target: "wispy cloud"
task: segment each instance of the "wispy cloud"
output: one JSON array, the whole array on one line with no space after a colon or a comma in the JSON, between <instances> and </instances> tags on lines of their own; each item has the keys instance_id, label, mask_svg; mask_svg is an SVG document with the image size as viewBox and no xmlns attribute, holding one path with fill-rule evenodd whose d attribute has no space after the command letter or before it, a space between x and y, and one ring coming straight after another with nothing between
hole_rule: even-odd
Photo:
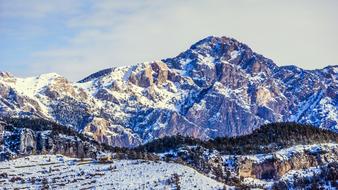
<instances>
[{"instance_id":1,"label":"wispy cloud","mask_svg":"<svg viewBox=\"0 0 338 190\"><path fill-rule=\"evenodd\" d=\"M6 65L0 65L0 70L11 70L19 74L36 74L44 72L57 72L74 81L100 69L117 66L127 65L174 56L187 48L193 43L202 38L211 35L225 35L234 37L246 43L255 50L273 59L279 64L294 64L307 68L320 68L330 64L337 64L338 58L335 52L338 47L337 27L338 14L335 9L338 4L335 0L314 1L310 0L294 1L242 0L238 1L226 0L204 1L200 0L176 1L135 1L131 0L123 1L96 1L92 0L78 1L29 1L6 1L0 0L0 31L0 35L9 35L11 29L1 29L2 28L10 28L16 33L16 37L8 37L7 43L21 43L14 46L28 46L40 39L44 42L40 45L34 46L25 54L21 56L26 63L24 72ZM20 60L12 61L0 52L0 62L6 61L20 67ZM9 22L22 23L25 27L19 26ZM24 29L30 27L27 33L17 28ZM20 36L28 40L17 41ZM5 45L0 45L1 50L6 49Z\"/></svg>"},{"instance_id":2,"label":"wispy cloud","mask_svg":"<svg viewBox=\"0 0 338 190\"><path fill-rule=\"evenodd\" d=\"M40 19L53 14L59 14L57 15L68 14L74 14L78 12L81 8L81 1L71 0L46 1L44 0L32 0L28 1L22 0L10 0L12 1L0 0L0 7L1 13L0 11L1 18L17 18L19 17L23 19Z\"/></svg>"}]
</instances>

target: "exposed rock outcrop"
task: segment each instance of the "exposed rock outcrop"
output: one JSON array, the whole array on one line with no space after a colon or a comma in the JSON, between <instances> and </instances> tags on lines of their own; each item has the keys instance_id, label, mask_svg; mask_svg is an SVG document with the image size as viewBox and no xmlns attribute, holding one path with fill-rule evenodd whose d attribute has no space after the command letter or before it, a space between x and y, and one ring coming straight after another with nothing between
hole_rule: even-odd
<instances>
[{"instance_id":1,"label":"exposed rock outcrop","mask_svg":"<svg viewBox=\"0 0 338 190\"><path fill-rule=\"evenodd\" d=\"M102 118L93 118L93 120L85 127L83 132L88 135L93 137L97 142L99 142L107 144L113 144L113 145L122 147L123 146L127 146L131 147L140 144L139 140L129 133L121 126L113 125L108 121Z\"/></svg>"},{"instance_id":2,"label":"exposed rock outcrop","mask_svg":"<svg viewBox=\"0 0 338 190\"><path fill-rule=\"evenodd\" d=\"M96 158L96 155L100 153L103 150L101 146L93 141L87 138L82 139L82 138L77 136L64 134L55 131L49 130L39 131L41 130L34 130L27 128L14 128L11 126L6 124L5 126L10 129L3 138L0 145L0 161L10 159L27 155L44 154L60 154L65 155L70 157L83 158Z\"/></svg>"},{"instance_id":3,"label":"exposed rock outcrop","mask_svg":"<svg viewBox=\"0 0 338 190\"><path fill-rule=\"evenodd\" d=\"M238 186L243 189L292 189L311 189L306 187L320 184L327 187L323 189L330 189L330 186L334 186L338 177L336 170L337 168L338 148L338 144L334 143L322 143L324 144L299 145L279 150L275 152L264 154L242 155L225 155L215 149L211 149L201 146L196 145L190 146L177 146L177 148L168 150L165 149L159 153L163 159L172 159L180 163L184 163L213 178L229 185ZM171 143L167 138L166 142ZM161 147L159 143L157 146Z\"/></svg>"},{"instance_id":4,"label":"exposed rock outcrop","mask_svg":"<svg viewBox=\"0 0 338 190\"><path fill-rule=\"evenodd\" d=\"M288 172L292 170L301 170L305 168L316 167L330 163L334 162L338 157L338 145L327 145L322 145L301 149L299 145L297 151L297 147L288 149L283 152L278 152L271 154L266 155L266 156L259 160L257 160L257 157L252 158L248 157L240 157L238 164L238 175L241 177L247 177L267 180L272 179L278 179L284 175Z\"/></svg>"}]
</instances>

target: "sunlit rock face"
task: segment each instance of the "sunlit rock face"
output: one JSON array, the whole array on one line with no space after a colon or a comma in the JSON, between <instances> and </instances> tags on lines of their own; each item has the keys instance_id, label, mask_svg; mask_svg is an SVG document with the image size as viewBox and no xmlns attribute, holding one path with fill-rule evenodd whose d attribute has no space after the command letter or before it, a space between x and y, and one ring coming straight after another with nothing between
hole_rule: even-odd
<instances>
[{"instance_id":1,"label":"sunlit rock face","mask_svg":"<svg viewBox=\"0 0 338 190\"><path fill-rule=\"evenodd\" d=\"M179 134L204 139L214 138L220 136L236 136L250 133L255 129L265 123L288 121L307 123L338 132L338 101L337 66L332 66L319 70L310 71L292 66L279 67L271 60L254 52L246 45L234 39L225 37L208 37L193 45L186 51L173 58L158 61L142 63L132 66L107 69L93 74L76 83L68 81L63 77L53 73L25 79L15 77L7 73L0 73L0 112L2 116L35 117L43 117L57 122L66 126L73 127L79 131L94 137L97 141L117 146L135 146L160 137Z\"/></svg>"},{"instance_id":2,"label":"sunlit rock face","mask_svg":"<svg viewBox=\"0 0 338 190\"><path fill-rule=\"evenodd\" d=\"M258 160L254 157L246 156L239 158L238 165L238 175L246 178L246 177L269 180L274 179L278 179L285 175L288 172L292 170L301 170L305 168L316 167L327 164L335 162L338 155L337 152L337 145L330 144L328 145L322 145L321 147L318 145L312 145L315 146L319 146L314 149L297 149L293 150L292 148L287 149L293 154L285 155L284 151L281 151L267 155L264 159Z\"/></svg>"},{"instance_id":3,"label":"sunlit rock face","mask_svg":"<svg viewBox=\"0 0 338 190\"><path fill-rule=\"evenodd\" d=\"M83 140L77 136L70 136L63 134L50 130L43 131L26 128L14 128L9 125L5 125L11 129L7 130L5 135L0 143L0 161L11 159L18 157L29 155L40 154L61 154L66 155L71 157L84 158L95 158L101 149L101 147L94 143L88 140L87 141Z\"/></svg>"}]
</instances>

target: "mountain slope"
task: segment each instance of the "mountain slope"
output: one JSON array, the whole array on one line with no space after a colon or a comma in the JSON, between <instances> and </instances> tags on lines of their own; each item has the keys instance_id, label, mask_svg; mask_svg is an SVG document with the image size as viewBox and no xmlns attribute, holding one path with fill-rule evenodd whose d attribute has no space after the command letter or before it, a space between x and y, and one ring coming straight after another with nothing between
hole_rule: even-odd
<instances>
[{"instance_id":1,"label":"mountain slope","mask_svg":"<svg viewBox=\"0 0 338 190\"><path fill-rule=\"evenodd\" d=\"M133 160L116 160L110 163L98 163L92 160L85 160L73 159L58 155L45 155L43 156L32 156L0 163L2 181L1 179L0 183L1 187L8 189L14 189L18 188L23 189L104 189L207 189L214 190L226 188L225 185L207 177L186 166L173 163Z\"/></svg>"},{"instance_id":2,"label":"mountain slope","mask_svg":"<svg viewBox=\"0 0 338 190\"><path fill-rule=\"evenodd\" d=\"M179 136L161 138L136 148L135 150L158 154L162 160L173 161L190 166L203 173L219 181L244 189L331 189L337 186L337 178L338 134L327 130L324 130L309 126L292 123L276 123L262 126L251 134L239 137L225 138L217 138L212 140L206 141Z\"/></svg>"},{"instance_id":3,"label":"mountain slope","mask_svg":"<svg viewBox=\"0 0 338 190\"><path fill-rule=\"evenodd\" d=\"M0 123L0 135L5 130L3 141L0 136L0 160L6 159L0 163L0 184L7 188L39 188L46 187L64 189L89 188L95 186L100 189L108 188L129 189L137 188L146 189L156 189L171 188L176 189L180 186L184 189L222 189L228 189L229 185L233 188L246 189L258 188L263 189L310 189L314 187L326 189L336 186L337 180L338 133L309 126L292 123L279 123L262 126L251 134L239 137L223 138L218 138L207 141L180 136L158 139L136 148L114 148L102 145L83 135L71 129L46 120L45 119L7 119ZM67 155L74 158L68 158L57 154Z\"/></svg>"},{"instance_id":4,"label":"mountain slope","mask_svg":"<svg viewBox=\"0 0 338 190\"><path fill-rule=\"evenodd\" d=\"M271 60L252 51L248 46L233 39L225 37L214 37L210 36L198 42L176 57L147 63L141 63L133 66L107 69L91 75L77 83L73 83L56 74L49 74L23 79L14 77L7 73L0 73L0 115L5 116L34 117L42 117L76 129L91 136L98 141L117 146L135 146L157 138L179 134L199 138L204 140L221 136L235 136L248 134L263 124L274 122L292 121L312 124L319 127L329 129L337 132L338 120L338 66L332 66L319 70L309 71L293 66L279 67Z\"/></svg>"},{"instance_id":5,"label":"mountain slope","mask_svg":"<svg viewBox=\"0 0 338 190\"><path fill-rule=\"evenodd\" d=\"M189 137L175 136L158 139L140 146L135 149L147 152L154 152L159 153L177 149L186 146L199 146L208 149L214 149L223 154L235 155L250 154L261 154L268 153L293 146L332 143L338 143L338 134L330 131L317 128L312 126L293 123L274 123L265 125L255 130L250 134L237 137L219 137L215 139L211 139L207 141L203 141Z\"/></svg>"}]
</instances>

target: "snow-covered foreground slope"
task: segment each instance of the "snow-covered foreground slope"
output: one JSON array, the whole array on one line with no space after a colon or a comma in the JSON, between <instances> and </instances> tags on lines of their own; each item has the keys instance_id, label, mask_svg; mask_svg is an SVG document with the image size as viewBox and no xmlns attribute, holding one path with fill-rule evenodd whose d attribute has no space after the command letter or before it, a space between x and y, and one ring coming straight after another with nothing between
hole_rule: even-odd
<instances>
[{"instance_id":1,"label":"snow-covered foreground slope","mask_svg":"<svg viewBox=\"0 0 338 190\"><path fill-rule=\"evenodd\" d=\"M34 189L39 189L45 186L48 186L53 189L115 189L119 190L128 189L177 189L177 184L183 189L221 189L225 187L224 184L218 182L201 174L189 167L172 163L135 160L115 160L111 163L98 163L91 160L82 160L73 159L58 155L41 155L39 156L32 156L4 162L0 162L0 187L11 189L17 188Z\"/></svg>"}]
</instances>

